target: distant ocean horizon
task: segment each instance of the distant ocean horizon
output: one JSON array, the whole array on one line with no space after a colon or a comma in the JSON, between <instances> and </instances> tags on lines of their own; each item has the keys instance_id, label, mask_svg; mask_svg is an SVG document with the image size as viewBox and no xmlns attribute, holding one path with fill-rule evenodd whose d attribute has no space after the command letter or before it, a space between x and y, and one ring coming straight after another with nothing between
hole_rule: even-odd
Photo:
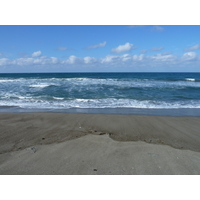
<instances>
[{"instance_id":1,"label":"distant ocean horizon","mask_svg":"<svg viewBox=\"0 0 200 200\"><path fill-rule=\"evenodd\" d=\"M200 73L157 73L153 72L149 73L145 73L139 72L135 73L121 72L114 73L110 72L102 73L82 73L14 73L0 74L0 112L72 112L130 114L164 114L171 113L171 115L196 115L200 116Z\"/></svg>"}]
</instances>

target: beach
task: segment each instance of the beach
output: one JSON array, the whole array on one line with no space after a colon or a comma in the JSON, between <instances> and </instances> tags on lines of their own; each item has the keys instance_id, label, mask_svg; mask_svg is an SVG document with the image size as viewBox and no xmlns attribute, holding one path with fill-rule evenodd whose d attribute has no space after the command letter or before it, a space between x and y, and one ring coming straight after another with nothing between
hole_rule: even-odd
<instances>
[{"instance_id":1,"label":"beach","mask_svg":"<svg viewBox=\"0 0 200 200\"><path fill-rule=\"evenodd\" d=\"M25 174L36 175L42 174L47 175L55 174L60 175L123 175L149 175L164 174L169 175L188 174L200 174L200 117L150 116L152 115L124 115L102 114L59 113L0 113L0 175L16 174L21 175Z\"/></svg>"}]
</instances>

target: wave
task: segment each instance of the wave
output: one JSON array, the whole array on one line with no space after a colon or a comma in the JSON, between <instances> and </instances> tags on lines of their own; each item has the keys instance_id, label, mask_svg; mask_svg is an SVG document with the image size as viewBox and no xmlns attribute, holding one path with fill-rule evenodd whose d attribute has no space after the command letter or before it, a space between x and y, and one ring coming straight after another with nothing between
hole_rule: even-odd
<instances>
[{"instance_id":1,"label":"wave","mask_svg":"<svg viewBox=\"0 0 200 200\"><path fill-rule=\"evenodd\" d=\"M191 77L183 78L179 78L175 79L171 78L101 78L97 77L93 78L88 77L84 77L62 78L51 78L53 77L47 78L39 78L33 77L35 78L28 77L30 78L17 78L19 79L14 78L4 79L6 78L0 79L0 82L19 82L36 83L40 82L42 83L46 82L51 83L61 83L65 82L80 83L84 83L88 84L88 83L92 84L117 83L132 83L130 82L137 83L143 83L154 82L159 83L166 82L164 83L175 82L173 83L185 81L199 82L200 80L200 79L195 78Z\"/></svg>"},{"instance_id":2,"label":"wave","mask_svg":"<svg viewBox=\"0 0 200 200\"><path fill-rule=\"evenodd\" d=\"M0 80L0 83L13 82L15 80Z\"/></svg>"},{"instance_id":3,"label":"wave","mask_svg":"<svg viewBox=\"0 0 200 200\"><path fill-rule=\"evenodd\" d=\"M33 109L35 108L40 109L38 108L45 109L59 109L80 108L133 108L154 109L168 109L189 108L200 108L200 100L196 100L178 101L172 102L145 100L143 101L127 99L117 99L113 98L101 99L77 99L63 100L63 98L58 97L54 97L54 98L50 100L34 98L24 98L5 100L1 100L0 105L1 106L17 106L23 108L29 108Z\"/></svg>"},{"instance_id":4,"label":"wave","mask_svg":"<svg viewBox=\"0 0 200 200\"><path fill-rule=\"evenodd\" d=\"M197 80L193 78L187 78L184 80L189 81L195 82Z\"/></svg>"},{"instance_id":5,"label":"wave","mask_svg":"<svg viewBox=\"0 0 200 200\"><path fill-rule=\"evenodd\" d=\"M51 86L58 86L56 84L48 83L42 83L38 84L34 84L29 86L29 87L36 88L43 88Z\"/></svg>"},{"instance_id":6,"label":"wave","mask_svg":"<svg viewBox=\"0 0 200 200\"><path fill-rule=\"evenodd\" d=\"M153 76L146 78L145 76L137 77L129 77L125 76L117 77L106 77L101 76L97 77L71 77L29 77L11 78L0 77L0 105L17 106L29 108L50 108L54 109L71 108L147 108L151 109L160 108L200 108L200 82L197 76L188 74L184 76L179 75L174 78L159 76L160 77Z\"/></svg>"},{"instance_id":7,"label":"wave","mask_svg":"<svg viewBox=\"0 0 200 200\"><path fill-rule=\"evenodd\" d=\"M63 100L65 98L57 97L53 97L53 99L58 100Z\"/></svg>"}]
</instances>

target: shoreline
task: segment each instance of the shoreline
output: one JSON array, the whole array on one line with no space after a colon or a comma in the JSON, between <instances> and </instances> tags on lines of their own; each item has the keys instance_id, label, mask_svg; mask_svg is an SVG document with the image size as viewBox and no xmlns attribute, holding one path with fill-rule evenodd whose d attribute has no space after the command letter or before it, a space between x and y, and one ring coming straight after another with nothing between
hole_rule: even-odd
<instances>
[{"instance_id":1,"label":"shoreline","mask_svg":"<svg viewBox=\"0 0 200 200\"><path fill-rule=\"evenodd\" d=\"M77 153L90 160L89 154L91 154L91 159L96 159L96 163L102 158L96 155L100 154L106 149L115 154L120 151L123 155L119 154L116 159L122 160L137 155L139 156L146 148L150 148L155 152L151 155L157 155L162 150L164 155L164 149L168 149L165 156L169 159L172 156L171 151L180 154L179 158L183 155L187 154L195 155L196 161L190 161L191 157L184 156L184 160L190 163L199 175L200 171L196 164L193 166L192 162L199 164L200 158L200 117L181 117L161 116L139 115L86 114L70 113L0 113L0 174L12 174L15 167L19 168L24 166L23 162L31 155L37 156L41 161L35 164L44 165L42 158L46 160L46 156L52 156L47 152L58 148L56 160L60 162L59 154L64 156L67 150L67 145L71 145L71 149L67 153L70 159ZM69 172L69 174L88 174L80 170L80 171ZM89 153L86 146L91 142L93 144ZM41 150L50 148L51 150L44 150L46 153L39 154ZM19 163L21 153L24 160ZM96 152L96 146L100 146L98 152ZM74 161L73 165L80 162L79 160ZM105 151L103 155L106 158L108 155ZM97 153L93 158L93 151ZM130 174L126 170L123 174ZM31 159L29 165L34 163ZM145 166L148 162L143 160ZM29 174L34 174L34 169ZM46 169L46 175L50 172ZM126 149L124 154L122 148ZM113 155L109 155L111 160ZM6 168L11 168L7 172ZM16 174L20 174L19 170ZM74 146L71 144L77 144ZM28 168L26 166L24 170ZM45 170L42 172L45 174ZM139 147L140 151L137 150Z\"/></svg>"},{"instance_id":2,"label":"shoreline","mask_svg":"<svg viewBox=\"0 0 200 200\"><path fill-rule=\"evenodd\" d=\"M175 116L179 117L192 116L200 117L200 108L174 108L170 109L166 108L167 109L161 108L153 108L103 108L75 108L57 109L43 108L45 109L37 108L22 108L18 106L0 106L0 113L55 113L82 114L101 114L122 115L138 115L159 116Z\"/></svg>"}]
</instances>

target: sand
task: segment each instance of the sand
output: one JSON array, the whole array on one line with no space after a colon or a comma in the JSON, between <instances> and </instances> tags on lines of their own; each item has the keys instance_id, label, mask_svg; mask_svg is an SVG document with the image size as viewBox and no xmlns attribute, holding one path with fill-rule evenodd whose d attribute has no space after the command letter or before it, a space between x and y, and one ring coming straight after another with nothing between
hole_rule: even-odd
<instances>
[{"instance_id":1,"label":"sand","mask_svg":"<svg viewBox=\"0 0 200 200\"><path fill-rule=\"evenodd\" d=\"M118 175L143 174L200 174L200 117L176 117L156 116L134 115L84 114L48 113L0 113L0 174L21 174L32 174L36 175L43 174L79 175L82 174L89 175L120 174Z\"/></svg>"}]
</instances>

